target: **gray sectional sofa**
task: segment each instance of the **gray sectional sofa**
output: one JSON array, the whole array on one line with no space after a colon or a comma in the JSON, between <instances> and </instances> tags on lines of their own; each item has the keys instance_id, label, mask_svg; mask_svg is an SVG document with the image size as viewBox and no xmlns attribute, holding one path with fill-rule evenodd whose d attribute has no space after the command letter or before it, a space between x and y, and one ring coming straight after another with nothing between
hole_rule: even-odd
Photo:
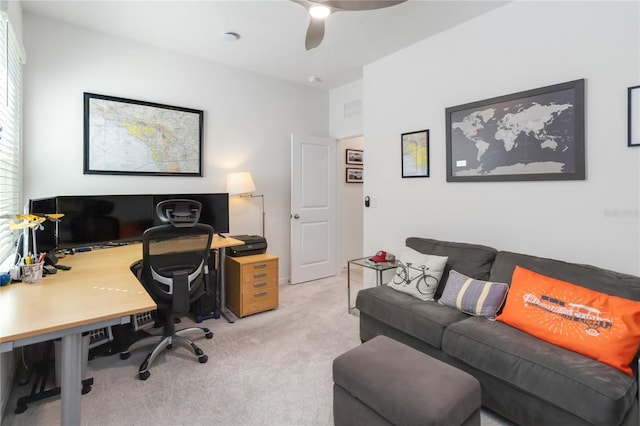
<instances>
[{"instance_id":1,"label":"gray sectional sofa","mask_svg":"<svg viewBox=\"0 0 640 426\"><path fill-rule=\"evenodd\" d=\"M633 363L634 377L630 377L605 364L546 342L500 322L472 316L436 302L425 302L384 285L362 290L357 295L356 306L360 312L360 338L364 342L378 335L386 335L471 374L481 382L483 406L520 425L640 425L638 379L638 353ZM407 246L422 253L449 257L436 298L441 294L451 268L475 279L509 283L516 265L597 291L633 300L640 301L640 277L618 273L590 266L496 250L485 246L412 237L406 240Z\"/></svg>"}]
</instances>

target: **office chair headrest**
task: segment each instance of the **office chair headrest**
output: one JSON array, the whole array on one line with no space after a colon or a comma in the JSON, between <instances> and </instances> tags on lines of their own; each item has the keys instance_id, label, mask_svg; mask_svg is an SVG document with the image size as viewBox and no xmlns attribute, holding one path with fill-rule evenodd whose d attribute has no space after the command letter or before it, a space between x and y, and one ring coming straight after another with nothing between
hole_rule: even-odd
<instances>
[{"instance_id":1,"label":"office chair headrest","mask_svg":"<svg viewBox=\"0 0 640 426\"><path fill-rule=\"evenodd\" d=\"M202 207L201 203L197 201L188 199L170 199L158 203L156 207L156 213L160 220L171 223L174 227L193 227L199 220Z\"/></svg>"}]
</instances>

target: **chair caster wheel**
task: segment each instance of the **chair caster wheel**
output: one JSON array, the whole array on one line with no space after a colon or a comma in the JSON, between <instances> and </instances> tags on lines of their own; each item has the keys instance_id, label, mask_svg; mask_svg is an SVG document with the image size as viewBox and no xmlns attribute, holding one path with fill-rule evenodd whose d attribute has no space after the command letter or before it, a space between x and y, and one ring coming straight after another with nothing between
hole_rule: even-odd
<instances>
[{"instance_id":1,"label":"chair caster wheel","mask_svg":"<svg viewBox=\"0 0 640 426\"><path fill-rule=\"evenodd\" d=\"M213 337L213 333L211 332L209 332L205 334L205 338L207 339L211 339Z\"/></svg>"},{"instance_id":2,"label":"chair caster wheel","mask_svg":"<svg viewBox=\"0 0 640 426\"><path fill-rule=\"evenodd\" d=\"M139 376L140 380L147 380L149 378L150 374L150 372L149 371L145 371L143 372L139 372Z\"/></svg>"},{"instance_id":3,"label":"chair caster wheel","mask_svg":"<svg viewBox=\"0 0 640 426\"><path fill-rule=\"evenodd\" d=\"M206 355L204 355L200 357L199 356L198 361L201 363L206 363L208 360L208 356Z\"/></svg>"},{"instance_id":4,"label":"chair caster wheel","mask_svg":"<svg viewBox=\"0 0 640 426\"><path fill-rule=\"evenodd\" d=\"M125 352L120 354L120 358L121 360L125 360L129 358L130 357L130 353L129 352Z\"/></svg>"}]
</instances>

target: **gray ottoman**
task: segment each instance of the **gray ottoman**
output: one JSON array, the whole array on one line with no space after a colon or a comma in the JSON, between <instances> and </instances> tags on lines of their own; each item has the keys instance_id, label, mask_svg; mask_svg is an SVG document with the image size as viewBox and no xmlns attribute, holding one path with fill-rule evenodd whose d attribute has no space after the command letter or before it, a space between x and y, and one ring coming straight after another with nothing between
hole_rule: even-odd
<instances>
[{"instance_id":1,"label":"gray ottoman","mask_svg":"<svg viewBox=\"0 0 640 426\"><path fill-rule=\"evenodd\" d=\"M473 376L385 336L379 336L337 357L333 363L334 395L333 408L335 425L447 425L480 425L480 411L481 403L480 384Z\"/></svg>"}]
</instances>

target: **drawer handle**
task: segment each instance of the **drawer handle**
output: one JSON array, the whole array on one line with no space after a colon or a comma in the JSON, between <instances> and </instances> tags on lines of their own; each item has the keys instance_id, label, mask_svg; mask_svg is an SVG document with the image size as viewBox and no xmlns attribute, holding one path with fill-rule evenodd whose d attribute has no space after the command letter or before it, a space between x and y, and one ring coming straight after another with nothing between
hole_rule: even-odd
<instances>
[{"instance_id":1,"label":"drawer handle","mask_svg":"<svg viewBox=\"0 0 640 426\"><path fill-rule=\"evenodd\" d=\"M261 297L267 295L267 291L263 291L255 293L254 292L254 297Z\"/></svg>"},{"instance_id":2,"label":"drawer handle","mask_svg":"<svg viewBox=\"0 0 640 426\"><path fill-rule=\"evenodd\" d=\"M258 278L267 276L268 275L265 271L264 273L256 273L254 274L254 278Z\"/></svg>"},{"instance_id":3,"label":"drawer handle","mask_svg":"<svg viewBox=\"0 0 640 426\"><path fill-rule=\"evenodd\" d=\"M266 267L268 265L265 263L261 263L259 264L254 264L254 269L261 269Z\"/></svg>"},{"instance_id":4,"label":"drawer handle","mask_svg":"<svg viewBox=\"0 0 640 426\"><path fill-rule=\"evenodd\" d=\"M255 288L266 286L267 284L267 282L258 282L253 284Z\"/></svg>"}]
</instances>

